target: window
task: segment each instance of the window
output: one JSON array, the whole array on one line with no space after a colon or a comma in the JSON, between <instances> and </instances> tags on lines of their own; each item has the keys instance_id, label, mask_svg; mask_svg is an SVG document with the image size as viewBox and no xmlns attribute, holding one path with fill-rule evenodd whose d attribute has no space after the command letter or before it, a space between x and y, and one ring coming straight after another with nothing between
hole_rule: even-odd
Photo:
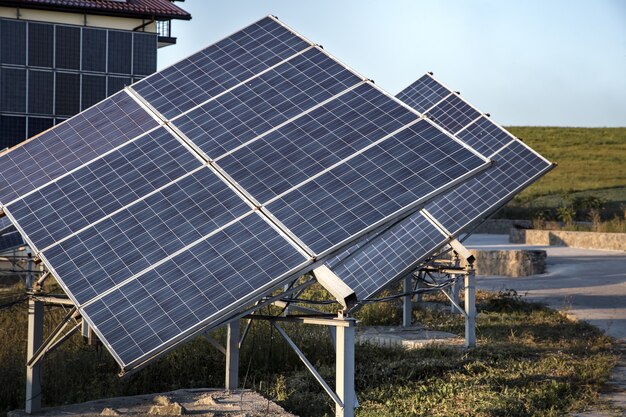
<instances>
[{"instance_id":1,"label":"window","mask_svg":"<svg viewBox=\"0 0 626 417\"><path fill-rule=\"evenodd\" d=\"M80 108L80 75L75 73L66 73L56 72L55 99L55 114L71 116L79 112Z\"/></svg>"},{"instance_id":2,"label":"window","mask_svg":"<svg viewBox=\"0 0 626 417\"><path fill-rule=\"evenodd\" d=\"M44 67L53 68L53 54L54 26L50 24L30 23L28 25L28 65L31 66Z\"/></svg>"},{"instance_id":3,"label":"window","mask_svg":"<svg viewBox=\"0 0 626 417\"><path fill-rule=\"evenodd\" d=\"M82 57L82 70L87 71L106 72L106 50L107 34L105 30L83 28Z\"/></svg>"},{"instance_id":4,"label":"window","mask_svg":"<svg viewBox=\"0 0 626 417\"><path fill-rule=\"evenodd\" d=\"M0 150L11 147L26 139L26 118L19 116L0 116Z\"/></svg>"},{"instance_id":5,"label":"window","mask_svg":"<svg viewBox=\"0 0 626 417\"><path fill-rule=\"evenodd\" d=\"M106 77L103 75L94 75L82 74L82 110L83 110L97 103L107 97L106 84Z\"/></svg>"},{"instance_id":6,"label":"window","mask_svg":"<svg viewBox=\"0 0 626 417\"><path fill-rule=\"evenodd\" d=\"M0 110L5 111L22 113L26 111L26 69L2 68L0 74Z\"/></svg>"},{"instance_id":7,"label":"window","mask_svg":"<svg viewBox=\"0 0 626 417\"><path fill-rule=\"evenodd\" d=\"M108 31L109 38L108 51L108 72L112 73L127 74L131 74L132 54L132 33L116 31Z\"/></svg>"},{"instance_id":8,"label":"window","mask_svg":"<svg viewBox=\"0 0 626 417\"><path fill-rule=\"evenodd\" d=\"M0 20L0 62L5 64L24 65L26 64L26 23L24 22L8 20Z\"/></svg>"},{"instance_id":9,"label":"window","mask_svg":"<svg viewBox=\"0 0 626 417\"><path fill-rule=\"evenodd\" d=\"M63 69L71 69L80 70L80 38L81 32L80 28L57 25L56 28L56 44L55 53L56 67Z\"/></svg>"},{"instance_id":10,"label":"window","mask_svg":"<svg viewBox=\"0 0 626 417\"><path fill-rule=\"evenodd\" d=\"M155 34L145 33L133 33L133 74L142 75L147 75L156 71L157 57L157 50L156 46L157 40Z\"/></svg>"}]
</instances>

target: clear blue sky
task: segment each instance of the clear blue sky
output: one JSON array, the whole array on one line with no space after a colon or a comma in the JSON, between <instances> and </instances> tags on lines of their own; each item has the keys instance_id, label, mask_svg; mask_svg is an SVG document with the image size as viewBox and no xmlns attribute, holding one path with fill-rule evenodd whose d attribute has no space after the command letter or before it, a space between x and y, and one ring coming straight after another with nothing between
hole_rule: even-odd
<instances>
[{"instance_id":1,"label":"clear blue sky","mask_svg":"<svg viewBox=\"0 0 626 417\"><path fill-rule=\"evenodd\" d=\"M178 44L159 50L159 68L163 68L269 14L273 14L315 43L321 44L332 54L394 95L429 70L451 88L455 89L481 110L490 113L495 121L508 125L593 126L626 126L626 0L477 0L471 1L451 0L188 0L179 4L193 15L193 20L174 23L173 34L178 37Z\"/></svg>"}]
</instances>

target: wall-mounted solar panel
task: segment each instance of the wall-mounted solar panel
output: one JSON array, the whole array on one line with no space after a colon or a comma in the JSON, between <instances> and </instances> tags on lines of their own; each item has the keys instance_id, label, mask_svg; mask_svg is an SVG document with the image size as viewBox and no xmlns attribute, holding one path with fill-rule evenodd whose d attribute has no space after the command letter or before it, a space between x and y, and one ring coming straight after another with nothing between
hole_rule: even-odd
<instances>
[{"instance_id":1,"label":"wall-mounted solar panel","mask_svg":"<svg viewBox=\"0 0 626 417\"><path fill-rule=\"evenodd\" d=\"M453 238L468 232L512 199L514 195L538 179L552 168L552 164L488 118L432 77L428 73L396 96L410 104L470 146L492 159L495 164L470 180L435 198L422 209L414 213L381 233L329 260L326 264L354 290L360 299L367 299L386 286L400 279Z\"/></svg>"},{"instance_id":2,"label":"wall-mounted solar panel","mask_svg":"<svg viewBox=\"0 0 626 417\"><path fill-rule=\"evenodd\" d=\"M491 164L487 158L351 70L270 16L164 70L151 76L0 157L0 199L4 211L53 274L124 370L134 369L195 334L239 314L265 294L314 267L325 257L485 170Z\"/></svg>"}]
</instances>

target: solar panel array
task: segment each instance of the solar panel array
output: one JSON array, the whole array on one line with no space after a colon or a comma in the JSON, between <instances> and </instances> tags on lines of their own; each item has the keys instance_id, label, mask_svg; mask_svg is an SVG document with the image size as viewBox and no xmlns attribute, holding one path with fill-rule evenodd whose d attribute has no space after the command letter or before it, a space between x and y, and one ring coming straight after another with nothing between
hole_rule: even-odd
<instances>
[{"instance_id":1,"label":"solar panel array","mask_svg":"<svg viewBox=\"0 0 626 417\"><path fill-rule=\"evenodd\" d=\"M435 198L424 207L366 242L361 242L327 261L327 265L345 282L354 289L359 299L367 299L386 286L404 276L453 238L468 232L509 201L512 197L551 169L553 165L501 127L492 122L460 97L435 80L431 74L426 74L396 96L434 120L467 144L495 161L494 165L466 182Z\"/></svg>"},{"instance_id":2,"label":"solar panel array","mask_svg":"<svg viewBox=\"0 0 626 417\"><path fill-rule=\"evenodd\" d=\"M359 76L272 17L268 17L142 81L0 157L0 200L4 211L59 282L124 370L133 369L208 327L221 324L279 285L313 268L316 261L343 248L386 223L400 217L489 167L489 160L428 119Z\"/></svg>"}]
</instances>

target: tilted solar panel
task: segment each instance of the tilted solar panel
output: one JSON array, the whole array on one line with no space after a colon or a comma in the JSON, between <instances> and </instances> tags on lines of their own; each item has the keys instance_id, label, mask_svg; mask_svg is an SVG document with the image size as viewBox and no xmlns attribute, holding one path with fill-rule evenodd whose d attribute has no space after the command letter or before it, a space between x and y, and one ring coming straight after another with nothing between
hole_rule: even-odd
<instances>
[{"instance_id":1,"label":"tilted solar panel","mask_svg":"<svg viewBox=\"0 0 626 417\"><path fill-rule=\"evenodd\" d=\"M101 103L38 138L0 157L0 166L17 166L24 153L36 147L46 156L55 156L59 130L80 132L75 143L89 150L93 140L102 140L106 145L86 154L67 151L61 160L39 167L48 176L35 182L31 176L37 173L0 171L0 181L26 184L0 197L3 209L45 263L124 370L135 368L185 339L240 312L270 290L309 270L324 257L489 167L489 160L404 104L385 93L270 16ZM123 100L129 112L113 119L100 110ZM106 135L108 131L125 132L117 141ZM146 122L132 124L135 117Z\"/></svg>"},{"instance_id":2,"label":"tilted solar panel","mask_svg":"<svg viewBox=\"0 0 626 417\"><path fill-rule=\"evenodd\" d=\"M466 182L435 198L420 210L380 233L328 260L326 264L348 285L354 289L359 299L368 299L387 285L403 277L452 238L468 232L509 201L513 196L543 175L553 167L551 163L480 113L454 93L427 74L401 92L398 97L430 116L468 145L493 159L496 164Z\"/></svg>"},{"instance_id":3,"label":"tilted solar panel","mask_svg":"<svg viewBox=\"0 0 626 417\"><path fill-rule=\"evenodd\" d=\"M0 252L10 250L24 245L24 242L20 234L7 218L0 218Z\"/></svg>"}]
</instances>

